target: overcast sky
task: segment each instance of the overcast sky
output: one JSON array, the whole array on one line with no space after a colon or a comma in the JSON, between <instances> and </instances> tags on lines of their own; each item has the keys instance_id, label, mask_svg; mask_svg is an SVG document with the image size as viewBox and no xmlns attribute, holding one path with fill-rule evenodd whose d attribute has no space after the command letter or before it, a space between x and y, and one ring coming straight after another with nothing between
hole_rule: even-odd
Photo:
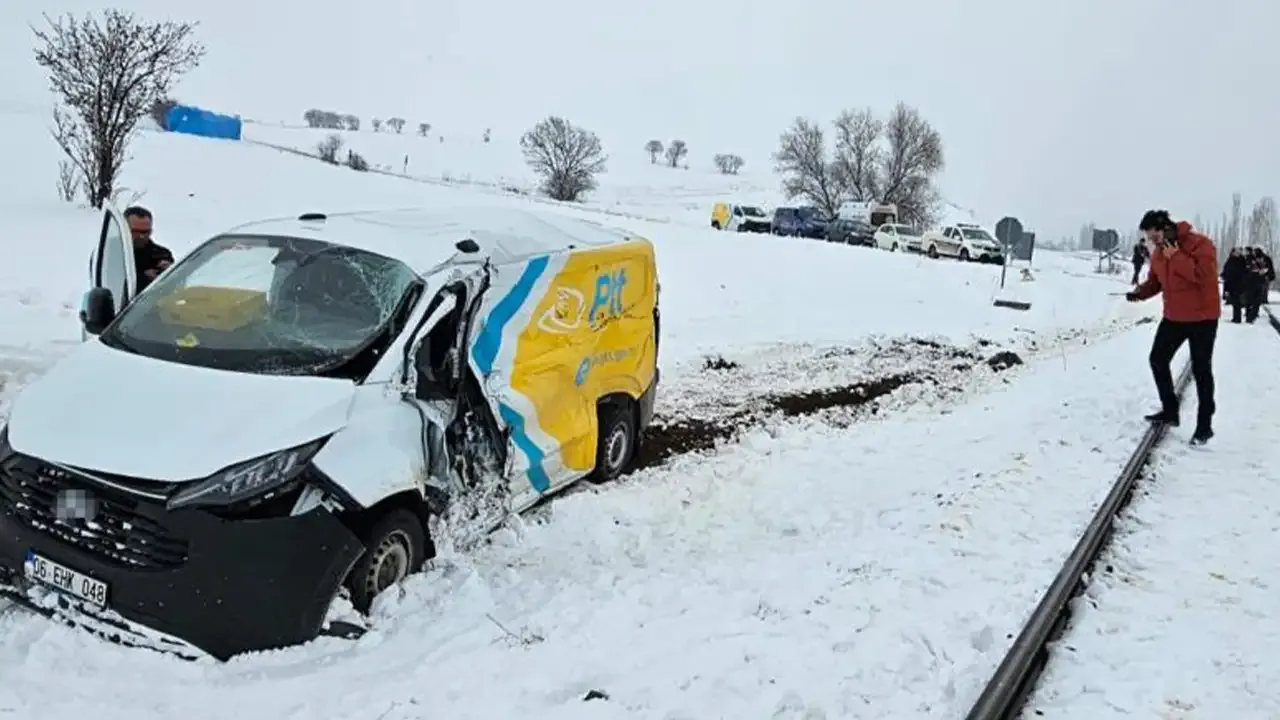
<instances>
[{"instance_id":1,"label":"overcast sky","mask_svg":"<svg viewBox=\"0 0 1280 720\"><path fill-rule=\"evenodd\" d=\"M1232 190L1244 192L1246 205L1263 194L1280 194L1280 50L1274 42L1280 3L1255 0L681 0L606 3L599 0L381 0L375 3L325 0L226 0L214 3L119 0L115 5L151 16L199 20L209 56L179 87L182 100L262 119L293 119L313 105L366 116L396 114L443 130L492 127L501 135L516 133L541 116L554 112L597 131L611 153L636 152L649 137L687 139L694 156L737 151L757 173L767 168L779 134L798 113L827 121L843 108L869 106L885 112L899 99L917 106L944 136L948 163L942 182L945 197L991 220L1012 213L1045 235L1072 234L1087 219L1129 230L1149 206L1167 207L1176 214L1215 216L1227 208ZM0 9L0 65L7 93L0 105L46 104L25 24L40 13L101 7L91 0L7 0Z\"/></svg>"}]
</instances>

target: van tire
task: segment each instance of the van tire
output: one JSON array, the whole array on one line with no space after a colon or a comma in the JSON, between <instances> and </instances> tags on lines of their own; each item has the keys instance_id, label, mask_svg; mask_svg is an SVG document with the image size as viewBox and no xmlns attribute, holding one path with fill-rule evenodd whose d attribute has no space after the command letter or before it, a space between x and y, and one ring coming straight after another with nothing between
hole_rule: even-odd
<instances>
[{"instance_id":1,"label":"van tire","mask_svg":"<svg viewBox=\"0 0 1280 720\"><path fill-rule=\"evenodd\" d=\"M630 466L635 455L638 438L635 405L628 401L612 401L603 403L598 407L598 430L595 468L587 478L591 483L599 484L612 481L623 475Z\"/></svg>"},{"instance_id":2,"label":"van tire","mask_svg":"<svg viewBox=\"0 0 1280 720\"><path fill-rule=\"evenodd\" d=\"M963 262L970 262L971 258L970 254L967 248L961 248L959 255L959 260Z\"/></svg>"},{"instance_id":3,"label":"van tire","mask_svg":"<svg viewBox=\"0 0 1280 720\"><path fill-rule=\"evenodd\" d=\"M378 594L421 569L425 556L427 544L426 532L419 517L407 509L395 508L388 512L360 535L366 550L349 573L346 582L353 606L359 613L367 613Z\"/></svg>"},{"instance_id":4,"label":"van tire","mask_svg":"<svg viewBox=\"0 0 1280 720\"><path fill-rule=\"evenodd\" d=\"M712 228L717 230L721 229L721 225L719 221L715 220L711 220L711 226Z\"/></svg>"},{"instance_id":5,"label":"van tire","mask_svg":"<svg viewBox=\"0 0 1280 720\"><path fill-rule=\"evenodd\" d=\"M929 258L936 259L938 258L939 254L936 246L930 246L927 251L927 255Z\"/></svg>"}]
</instances>

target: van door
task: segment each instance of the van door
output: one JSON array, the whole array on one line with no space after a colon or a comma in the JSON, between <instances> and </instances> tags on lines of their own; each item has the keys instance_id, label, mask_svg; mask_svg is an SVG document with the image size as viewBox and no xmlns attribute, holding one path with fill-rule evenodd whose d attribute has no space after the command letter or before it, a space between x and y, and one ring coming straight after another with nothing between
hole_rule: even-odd
<instances>
[{"instance_id":1,"label":"van door","mask_svg":"<svg viewBox=\"0 0 1280 720\"><path fill-rule=\"evenodd\" d=\"M108 204L104 209L99 237L89 263L89 289L104 288L111 291L116 311L120 312L137 294L137 272L132 239L126 219L118 210ZM89 333L82 327L82 339L87 339ZM81 313L85 310L82 299ZM88 290L82 298L87 300Z\"/></svg>"},{"instance_id":2,"label":"van door","mask_svg":"<svg viewBox=\"0 0 1280 720\"><path fill-rule=\"evenodd\" d=\"M496 495L504 513L512 501L508 481L507 438L484 392L481 376L477 374L467 350L482 298L488 285L488 271L484 270L455 281L441 290L432 300L422 322L411 341L412 390L413 398L430 422L440 429L445 457L427 458L433 473L457 489L470 494Z\"/></svg>"}]
</instances>

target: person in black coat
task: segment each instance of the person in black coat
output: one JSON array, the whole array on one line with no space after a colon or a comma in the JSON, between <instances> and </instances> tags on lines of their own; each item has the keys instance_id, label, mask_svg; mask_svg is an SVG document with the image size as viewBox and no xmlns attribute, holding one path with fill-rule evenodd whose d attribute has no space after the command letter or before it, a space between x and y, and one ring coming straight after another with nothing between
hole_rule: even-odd
<instances>
[{"instance_id":1,"label":"person in black coat","mask_svg":"<svg viewBox=\"0 0 1280 720\"><path fill-rule=\"evenodd\" d=\"M1135 286L1139 284L1141 271L1143 267L1149 258L1149 252L1145 243L1140 240L1134 245L1132 253L1133 275L1130 283Z\"/></svg>"},{"instance_id":2,"label":"person in black coat","mask_svg":"<svg viewBox=\"0 0 1280 720\"><path fill-rule=\"evenodd\" d=\"M1269 289L1271 284L1275 282L1276 278L1275 266L1272 257L1264 250L1260 248L1258 250L1265 268L1265 275L1267 283L1262 292L1261 303L1265 305L1269 305Z\"/></svg>"},{"instance_id":3,"label":"person in black coat","mask_svg":"<svg viewBox=\"0 0 1280 720\"><path fill-rule=\"evenodd\" d=\"M1269 267L1260 248L1250 246L1245 255L1244 291L1245 297L1245 322L1252 323L1257 320L1262 302L1266 295L1269 285L1274 279L1274 274Z\"/></svg>"},{"instance_id":4,"label":"person in black coat","mask_svg":"<svg viewBox=\"0 0 1280 720\"><path fill-rule=\"evenodd\" d=\"M1245 277L1246 269L1244 253L1240 247L1232 248L1221 272L1224 299L1232 306L1232 323L1241 323L1242 308L1245 304Z\"/></svg>"}]
</instances>

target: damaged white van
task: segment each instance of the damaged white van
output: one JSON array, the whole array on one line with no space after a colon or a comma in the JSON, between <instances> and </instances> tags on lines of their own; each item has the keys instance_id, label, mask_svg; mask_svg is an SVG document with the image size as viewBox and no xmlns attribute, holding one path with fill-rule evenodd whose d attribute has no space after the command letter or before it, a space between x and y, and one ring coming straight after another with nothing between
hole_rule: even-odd
<instances>
[{"instance_id":1,"label":"damaged white van","mask_svg":"<svg viewBox=\"0 0 1280 720\"><path fill-rule=\"evenodd\" d=\"M216 657L299 643L320 634L333 599L347 595L359 610L434 554L427 519L464 494L493 493L508 511L518 512L582 478L609 479L625 471L652 412L658 379L658 283L653 245L646 239L586 221L501 207L449 211L317 214L238 226L203 243L138 294L128 229L118 212L107 210L81 317L89 339L17 395L0 436L0 592L22 603L67 618L102 624L187 643Z\"/></svg>"}]
</instances>

